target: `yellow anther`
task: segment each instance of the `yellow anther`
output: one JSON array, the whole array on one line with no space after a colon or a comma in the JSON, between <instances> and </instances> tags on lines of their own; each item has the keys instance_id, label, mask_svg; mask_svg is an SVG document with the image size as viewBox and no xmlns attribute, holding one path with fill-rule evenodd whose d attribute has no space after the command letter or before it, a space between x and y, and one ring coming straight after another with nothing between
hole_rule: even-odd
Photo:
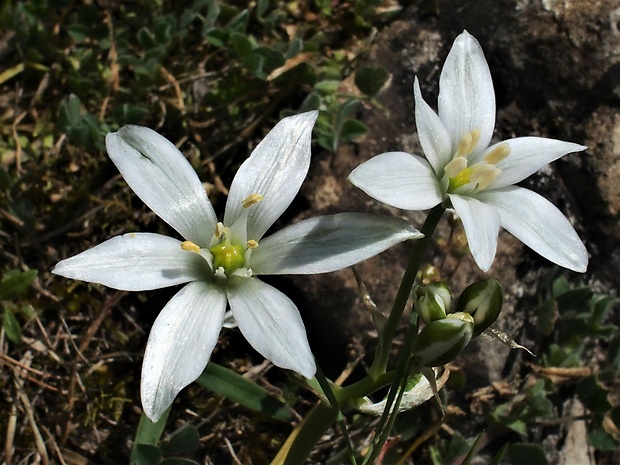
<instances>
[{"instance_id":1,"label":"yellow anther","mask_svg":"<svg viewBox=\"0 0 620 465\"><path fill-rule=\"evenodd\" d=\"M255 249L257 248L259 244L258 243L256 240L250 239L252 240L248 240L246 245L248 249Z\"/></svg>"},{"instance_id":2,"label":"yellow anther","mask_svg":"<svg viewBox=\"0 0 620 465\"><path fill-rule=\"evenodd\" d=\"M249 207L254 205L263 200L263 196L261 194L256 193L249 195L242 203L242 207L245 208L249 208Z\"/></svg>"},{"instance_id":3,"label":"yellow anther","mask_svg":"<svg viewBox=\"0 0 620 465\"><path fill-rule=\"evenodd\" d=\"M224 227L223 223L219 222L216 225L215 231L214 232L214 236L218 239L220 239L225 232L226 228Z\"/></svg>"},{"instance_id":4,"label":"yellow anther","mask_svg":"<svg viewBox=\"0 0 620 465\"><path fill-rule=\"evenodd\" d=\"M495 165L500 161L504 159L509 155L511 150L509 145L505 142L498 145L484 157L484 160L490 164Z\"/></svg>"},{"instance_id":5,"label":"yellow anther","mask_svg":"<svg viewBox=\"0 0 620 465\"><path fill-rule=\"evenodd\" d=\"M493 168L492 170L485 171L482 176L478 180L478 189L486 189L498 176L501 172L501 170L497 168ZM492 165L486 165L489 166L494 166Z\"/></svg>"},{"instance_id":6,"label":"yellow anther","mask_svg":"<svg viewBox=\"0 0 620 465\"><path fill-rule=\"evenodd\" d=\"M462 136L458 143L456 154L458 156L464 156L468 155L473 151L477 144L480 138L480 129L476 128Z\"/></svg>"},{"instance_id":7,"label":"yellow anther","mask_svg":"<svg viewBox=\"0 0 620 465\"><path fill-rule=\"evenodd\" d=\"M181 248L186 251L190 251L198 254L200 251L200 247L191 241L185 241L181 243Z\"/></svg>"},{"instance_id":8,"label":"yellow anther","mask_svg":"<svg viewBox=\"0 0 620 465\"><path fill-rule=\"evenodd\" d=\"M449 178L453 178L465 169L466 169L468 163L466 157L457 156L445 166L444 170L446 174L447 174Z\"/></svg>"}]
</instances>

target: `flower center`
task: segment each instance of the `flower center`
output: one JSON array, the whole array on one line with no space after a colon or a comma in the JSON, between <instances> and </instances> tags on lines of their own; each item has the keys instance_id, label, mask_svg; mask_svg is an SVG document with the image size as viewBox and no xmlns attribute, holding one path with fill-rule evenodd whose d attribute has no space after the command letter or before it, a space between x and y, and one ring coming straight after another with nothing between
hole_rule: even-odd
<instances>
[{"instance_id":1,"label":"flower center","mask_svg":"<svg viewBox=\"0 0 620 465\"><path fill-rule=\"evenodd\" d=\"M463 194L470 194L476 191L486 189L497 177L502 172L496 165L510 154L510 146L506 143L499 144L495 148L485 155L484 159L475 163L471 164L468 158L471 155L477 144L480 136L480 132L477 128L462 137L458 144L456 152L453 158L444 168L444 181L447 185L447 191L450 193Z\"/></svg>"},{"instance_id":2,"label":"flower center","mask_svg":"<svg viewBox=\"0 0 620 465\"><path fill-rule=\"evenodd\" d=\"M223 268L225 275L229 276L236 270L245 264L245 247L239 244L231 244L229 239L210 248L209 250L213 257L213 265L215 269Z\"/></svg>"},{"instance_id":3,"label":"flower center","mask_svg":"<svg viewBox=\"0 0 620 465\"><path fill-rule=\"evenodd\" d=\"M253 273L246 266L252 250L258 247L258 241L251 239L247 240L247 231L248 209L262 200L262 194L252 194L242 201L243 210L238 219L229 227L225 227L221 222L217 223L209 248L202 248L190 241L186 241L181 244L182 249L199 254L206 260L215 276L228 277L234 274L241 276L250 277Z\"/></svg>"}]
</instances>

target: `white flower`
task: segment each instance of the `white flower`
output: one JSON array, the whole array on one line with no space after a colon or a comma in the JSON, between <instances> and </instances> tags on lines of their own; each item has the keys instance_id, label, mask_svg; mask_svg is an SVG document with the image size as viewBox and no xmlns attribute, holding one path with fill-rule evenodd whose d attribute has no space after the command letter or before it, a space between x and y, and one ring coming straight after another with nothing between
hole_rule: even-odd
<instances>
[{"instance_id":1,"label":"white flower","mask_svg":"<svg viewBox=\"0 0 620 465\"><path fill-rule=\"evenodd\" d=\"M205 368L224 322L228 301L233 316L240 330L256 350L279 367L292 370L308 378L314 377L316 367L298 309L288 297L255 277L260 274L311 274L338 270L373 256L403 240L421 237L420 233L403 220L363 214L345 213L304 220L263 239L264 234L291 203L307 173L310 161L311 132L318 112L309 112L284 119L268 134L239 169L231 185L223 222L218 222L204 188L190 164L171 142L148 128L129 125L106 136L108 154L137 196L183 237L185 241L153 233L131 233L113 238L87 251L58 263L52 272L62 276L105 285L120 290L143 291L187 283L167 304L156 319L148 340L142 369L141 396L145 414L155 422L171 403L180 390L196 379Z\"/></svg>"},{"instance_id":2,"label":"white flower","mask_svg":"<svg viewBox=\"0 0 620 465\"><path fill-rule=\"evenodd\" d=\"M465 30L455 41L443 67L439 84L438 115L423 101L417 77L414 86L416 126L426 159L402 152L383 153L358 166L349 177L351 182L377 200L405 210L425 210L440 204L453 207L462 221L473 257L482 271L488 271L494 259L500 225L541 255L557 264L572 270L585 272L588 260L587 251L571 225L558 209L538 194L515 185L545 165L571 152L583 151L586 147L572 143L537 137L526 137L511 139L489 146L495 123L495 99L491 75L480 44Z\"/></svg>"}]
</instances>

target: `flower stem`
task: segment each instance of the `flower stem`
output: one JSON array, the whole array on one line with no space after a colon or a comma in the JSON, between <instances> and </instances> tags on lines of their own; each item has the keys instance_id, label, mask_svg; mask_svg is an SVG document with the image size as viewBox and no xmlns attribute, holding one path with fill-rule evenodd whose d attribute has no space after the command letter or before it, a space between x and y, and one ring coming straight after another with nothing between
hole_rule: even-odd
<instances>
[{"instance_id":1,"label":"flower stem","mask_svg":"<svg viewBox=\"0 0 620 465\"><path fill-rule=\"evenodd\" d=\"M429 213L421 230L424 235L424 237L416 241L414 245L408 266L404 274L390 313L382 334L372 366L370 367L369 374L371 378L376 378L385 373L391 345L406 304L413 286L425 252L442 215L446 209L440 205L436 205Z\"/></svg>"}]
</instances>

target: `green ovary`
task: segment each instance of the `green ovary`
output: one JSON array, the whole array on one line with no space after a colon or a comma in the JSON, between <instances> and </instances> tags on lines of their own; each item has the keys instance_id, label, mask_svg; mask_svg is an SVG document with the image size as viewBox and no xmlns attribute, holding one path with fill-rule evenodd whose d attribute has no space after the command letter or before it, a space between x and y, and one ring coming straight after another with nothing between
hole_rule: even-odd
<instances>
[{"instance_id":1,"label":"green ovary","mask_svg":"<svg viewBox=\"0 0 620 465\"><path fill-rule=\"evenodd\" d=\"M468 184L470 182L470 178L472 173L471 167L468 167L459 172L456 176L449 178L449 182L448 191L452 192L458 188Z\"/></svg>"},{"instance_id":2,"label":"green ovary","mask_svg":"<svg viewBox=\"0 0 620 465\"><path fill-rule=\"evenodd\" d=\"M223 242L214 246L209 249L213 257L213 265L214 269L223 268L226 276L231 276L232 273L239 268L243 267L245 263L245 249L242 245Z\"/></svg>"}]
</instances>

